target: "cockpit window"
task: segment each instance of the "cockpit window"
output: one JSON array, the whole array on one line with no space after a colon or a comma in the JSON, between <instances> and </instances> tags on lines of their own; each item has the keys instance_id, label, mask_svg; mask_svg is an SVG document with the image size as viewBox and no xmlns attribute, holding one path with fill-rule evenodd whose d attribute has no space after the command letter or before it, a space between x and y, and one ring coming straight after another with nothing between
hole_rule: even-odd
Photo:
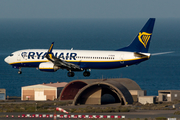
<instances>
[{"instance_id":1,"label":"cockpit window","mask_svg":"<svg viewBox=\"0 0 180 120\"><path fill-rule=\"evenodd\" d=\"M11 58L14 54L10 54Z\"/></svg>"}]
</instances>

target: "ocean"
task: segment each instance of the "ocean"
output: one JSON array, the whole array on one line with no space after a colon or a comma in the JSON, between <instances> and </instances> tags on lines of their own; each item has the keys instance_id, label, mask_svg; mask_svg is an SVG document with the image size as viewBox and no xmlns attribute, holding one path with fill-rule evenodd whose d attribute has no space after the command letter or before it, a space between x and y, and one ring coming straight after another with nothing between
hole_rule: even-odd
<instances>
[{"instance_id":1,"label":"ocean","mask_svg":"<svg viewBox=\"0 0 180 120\"><path fill-rule=\"evenodd\" d=\"M180 88L179 82L180 78L180 19L162 18L156 20L149 50L150 53L157 53L161 52L174 51L173 53L163 55L153 56L148 60L139 64L123 68L108 70L91 70L91 77L83 77L83 72L75 72L75 77L71 78L67 77L67 70L59 70L56 72L51 73L38 71L34 68L22 68L22 75L17 74L18 70L4 62L4 58L12 53L12 52L23 49L48 49L51 43L55 41L54 49L70 49L72 48L76 50L115 50L129 45L148 19L142 18L144 19L0 19L0 88L6 88L6 95L11 96L21 96L21 87L38 84L54 82L69 82L73 80L80 79L114 78L129 78L137 82L142 89L147 91L147 95L158 95L158 90L179 90Z\"/></svg>"}]
</instances>

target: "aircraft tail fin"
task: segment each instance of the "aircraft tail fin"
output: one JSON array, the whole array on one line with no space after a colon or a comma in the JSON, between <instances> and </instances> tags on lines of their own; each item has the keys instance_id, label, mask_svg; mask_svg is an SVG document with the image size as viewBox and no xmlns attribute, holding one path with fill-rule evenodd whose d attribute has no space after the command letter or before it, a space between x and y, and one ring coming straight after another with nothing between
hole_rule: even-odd
<instances>
[{"instance_id":1,"label":"aircraft tail fin","mask_svg":"<svg viewBox=\"0 0 180 120\"><path fill-rule=\"evenodd\" d=\"M154 25L155 21L155 18L150 18L146 23L144 26L132 42L129 46L116 50L117 51L125 51L138 52L142 52L147 53L148 51L151 39Z\"/></svg>"}]
</instances>

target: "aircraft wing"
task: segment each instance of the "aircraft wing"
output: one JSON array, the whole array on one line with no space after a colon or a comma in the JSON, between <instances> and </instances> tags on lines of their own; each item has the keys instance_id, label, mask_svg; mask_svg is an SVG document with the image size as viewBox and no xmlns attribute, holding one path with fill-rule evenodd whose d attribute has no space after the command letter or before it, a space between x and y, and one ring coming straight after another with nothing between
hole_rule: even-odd
<instances>
[{"instance_id":1,"label":"aircraft wing","mask_svg":"<svg viewBox=\"0 0 180 120\"><path fill-rule=\"evenodd\" d=\"M63 69L72 70L73 71L78 70L76 71L82 70L79 65L73 64L74 63L69 63L54 56L53 57L52 51L54 43L55 42L53 42L50 47L45 57L50 61L53 63L54 63L54 65Z\"/></svg>"}]
</instances>

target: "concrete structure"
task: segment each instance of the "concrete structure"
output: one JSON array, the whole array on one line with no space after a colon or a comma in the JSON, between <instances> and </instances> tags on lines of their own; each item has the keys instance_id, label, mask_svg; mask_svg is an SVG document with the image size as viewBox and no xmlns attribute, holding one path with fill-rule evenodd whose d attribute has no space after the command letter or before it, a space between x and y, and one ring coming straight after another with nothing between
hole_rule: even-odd
<instances>
[{"instance_id":1,"label":"concrete structure","mask_svg":"<svg viewBox=\"0 0 180 120\"><path fill-rule=\"evenodd\" d=\"M148 104L146 103L152 104L156 103L155 102L156 97L154 96L139 96L138 98L138 102L142 104Z\"/></svg>"},{"instance_id":2,"label":"concrete structure","mask_svg":"<svg viewBox=\"0 0 180 120\"><path fill-rule=\"evenodd\" d=\"M6 100L6 89L0 89L0 100Z\"/></svg>"},{"instance_id":3,"label":"concrete structure","mask_svg":"<svg viewBox=\"0 0 180 120\"><path fill-rule=\"evenodd\" d=\"M92 79L80 80L76 80L72 81L65 86L60 95L60 100L73 100L73 105L82 104L94 104L113 103L120 103L124 105L125 104L132 104L133 102L133 100L130 90L141 90L141 89L138 84L134 81L130 79L124 78L120 78L116 79Z\"/></svg>"},{"instance_id":4,"label":"concrete structure","mask_svg":"<svg viewBox=\"0 0 180 120\"><path fill-rule=\"evenodd\" d=\"M38 101L53 100L58 98L60 94L60 93L63 88L67 83L65 82L59 83L58 81L58 83L42 84L27 86L21 88L21 100L33 100Z\"/></svg>"},{"instance_id":5,"label":"concrete structure","mask_svg":"<svg viewBox=\"0 0 180 120\"><path fill-rule=\"evenodd\" d=\"M135 102L138 102L138 98L141 96L146 96L146 92L147 94L146 90L129 90L129 91L131 94L133 98L134 103Z\"/></svg>"},{"instance_id":6,"label":"concrete structure","mask_svg":"<svg viewBox=\"0 0 180 120\"><path fill-rule=\"evenodd\" d=\"M158 101L161 101L159 102L163 101L167 101L180 100L180 90L160 90L158 91L159 99Z\"/></svg>"}]
</instances>

